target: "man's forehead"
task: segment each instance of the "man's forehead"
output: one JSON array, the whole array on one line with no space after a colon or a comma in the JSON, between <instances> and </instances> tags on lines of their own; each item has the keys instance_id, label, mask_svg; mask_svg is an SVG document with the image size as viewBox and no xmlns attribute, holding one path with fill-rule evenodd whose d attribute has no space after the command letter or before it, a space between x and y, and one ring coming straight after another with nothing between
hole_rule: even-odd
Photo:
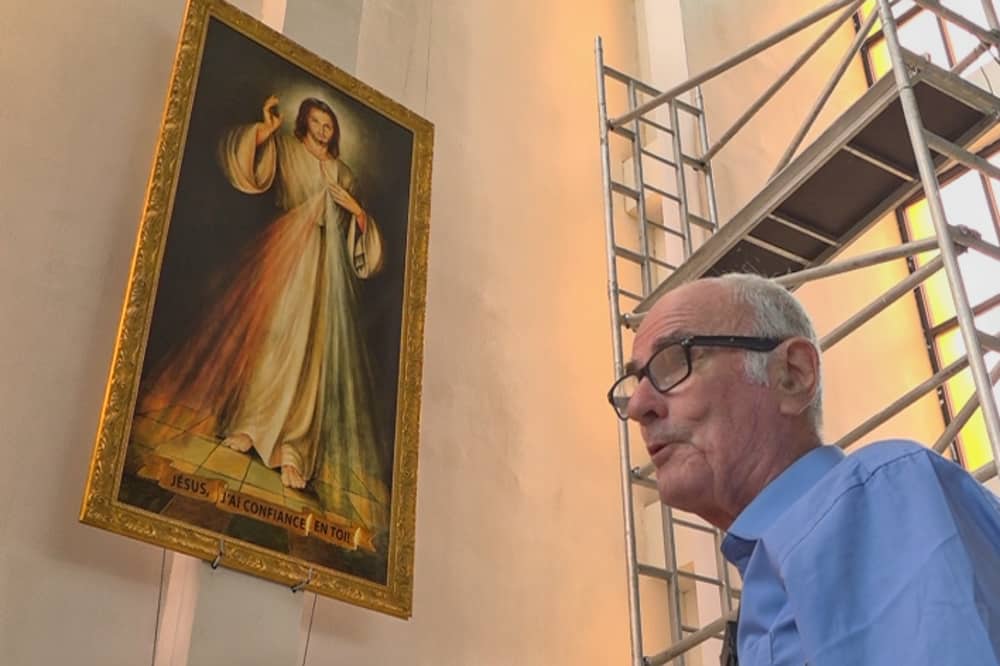
<instances>
[{"instance_id":1,"label":"man's forehead","mask_svg":"<svg viewBox=\"0 0 1000 666\"><path fill-rule=\"evenodd\" d=\"M695 334L716 333L713 329L718 327L718 322L729 309L731 316L731 300L727 286L716 280L700 280L683 286L664 295L652 307L640 325L633 343L633 359L650 354L664 344Z\"/></svg>"}]
</instances>

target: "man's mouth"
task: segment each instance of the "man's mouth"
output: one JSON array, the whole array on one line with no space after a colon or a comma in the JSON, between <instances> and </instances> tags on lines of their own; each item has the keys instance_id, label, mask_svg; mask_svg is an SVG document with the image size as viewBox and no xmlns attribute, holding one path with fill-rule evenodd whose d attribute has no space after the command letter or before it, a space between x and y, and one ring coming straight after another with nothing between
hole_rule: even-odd
<instances>
[{"instance_id":1,"label":"man's mouth","mask_svg":"<svg viewBox=\"0 0 1000 666\"><path fill-rule=\"evenodd\" d=\"M672 443L669 442L661 442L647 445L647 450L654 465L658 465L666 455L666 451Z\"/></svg>"}]
</instances>

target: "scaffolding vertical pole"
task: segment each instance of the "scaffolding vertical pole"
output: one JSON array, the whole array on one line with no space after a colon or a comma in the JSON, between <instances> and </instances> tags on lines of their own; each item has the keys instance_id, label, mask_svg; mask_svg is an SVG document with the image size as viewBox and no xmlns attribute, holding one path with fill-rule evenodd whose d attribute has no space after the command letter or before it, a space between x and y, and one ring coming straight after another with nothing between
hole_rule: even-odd
<instances>
[{"instance_id":1,"label":"scaffolding vertical pole","mask_svg":"<svg viewBox=\"0 0 1000 666\"><path fill-rule=\"evenodd\" d=\"M714 184L714 175L710 160L704 160L702 169L705 175L709 219L713 226L713 233L719 229L719 219ZM710 140L707 125L707 121L702 87L700 85L695 88L696 105L699 111L699 132L703 150L707 151L710 145Z\"/></svg>"},{"instance_id":2,"label":"scaffolding vertical pole","mask_svg":"<svg viewBox=\"0 0 1000 666\"><path fill-rule=\"evenodd\" d=\"M679 120L678 106L675 99L670 99L669 104L669 109L671 128L673 132L672 138L676 162L676 182L680 222L684 241L683 256L685 260L692 254L692 243L691 232L684 167L685 163L681 138L681 130Z\"/></svg>"},{"instance_id":3,"label":"scaffolding vertical pole","mask_svg":"<svg viewBox=\"0 0 1000 666\"><path fill-rule=\"evenodd\" d=\"M640 268L641 275L642 297L647 296L653 289L650 256L651 255L647 230L647 214L645 202L645 185L642 158L641 121L637 117L633 122L632 128L634 135L632 141L633 172L634 176L635 188L638 193L637 208L640 251L642 256ZM638 98L635 80L629 80L628 87L629 110L638 106Z\"/></svg>"},{"instance_id":4,"label":"scaffolding vertical pole","mask_svg":"<svg viewBox=\"0 0 1000 666\"><path fill-rule=\"evenodd\" d=\"M676 532L673 516L673 509L664 504L660 505L666 569L668 573L668 593L670 604L670 634L671 644L675 644L684 638L680 582L677 548L675 536ZM685 666L685 657L683 653L676 657L678 666Z\"/></svg>"},{"instance_id":5,"label":"scaffolding vertical pole","mask_svg":"<svg viewBox=\"0 0 1000 666\"><path fill-rule=\"evenodd\" d=\"M1000 418L975 324L951 235L946 222L939 186L916 99L903 58L889 0L878 0L884 35L907 127L933 223L939 240L940 250L962 337L967 353L975 387L979 397L994 460L1000 461Z\"/></svg>"},{"instance_id":6,"label":"scaffolding vertical pole","mask_svg":"<svg viewBox=\"0 0 1000 666\"><path fill-rule=\"evenodd\" d=\"M994 31L1000 30L1000 20L999 20L992 0L981 0L982 7L990 29Z\"/></svg>"},{"instance_id":7,"label":"scaffolding vertical pole","mask_svg":"<svg viewBox=\"0 0 1000 666\"><path fill-rule=\"evenodd\" d=\"M722 615L727 615L732 609L733 594L728 565L723 555L721 547L723 538L720 530L716 528L713 532L713 539L716 558L716 566L721 583L720 588L720 599Z\"/></svg>"},{"instance_id":8,"label":"scaffolding vertical pole","mask_svg":"<svg viewBox=\"0 0 1000 666\"><path fill-rule=\"evenodd\" d=\"M602 40L597 36L595 43L595 55L598 96L599 128L602 168L608 279L608 289L613 347L614 376L619 376L623 371L621 320L618 295L617 269L614 249L616 244L615 239L609 136L605 75ZM632 658L634 666L643 666L642 631L640 616L635 526L632 492L628 424L618 418L618 432L623 500L623 516L628 586L628 600Z\"/></svg>"}]
</instances>

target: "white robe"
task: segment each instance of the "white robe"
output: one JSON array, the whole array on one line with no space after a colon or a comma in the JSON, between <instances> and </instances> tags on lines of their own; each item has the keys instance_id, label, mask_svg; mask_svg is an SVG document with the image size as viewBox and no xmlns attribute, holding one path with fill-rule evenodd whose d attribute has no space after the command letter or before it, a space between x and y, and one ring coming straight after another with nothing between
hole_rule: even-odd
<instances>
[{"instance_id":1,"label":"white robe","mask_svg":"<svg viewBox=\"0 0 1000 666\"><path fill-rule=\"evenodd\" d=\"M231 129L219 144L219 158L223 171L236 190L255 195L272 190L281 213L253 242L201 330L167 360L165 372L154 378L148 392L149 403L185 404L211 413L219 436L247 435L264 463L272 467L293 464L313 486L328 510L349 512L344 491L358 487L355 477L380 501L387 501L390 451L376 429L369 355L356 323L359 308L356 280L376 274L382 263L382 241L374 220L368 216L363 233L353 215L335 202L327 187L332 182L353 193L354 175L339 158L318 159L294 136L277 132L258 147L255 143L255 125Z\"/></svg>"}]
</instances>

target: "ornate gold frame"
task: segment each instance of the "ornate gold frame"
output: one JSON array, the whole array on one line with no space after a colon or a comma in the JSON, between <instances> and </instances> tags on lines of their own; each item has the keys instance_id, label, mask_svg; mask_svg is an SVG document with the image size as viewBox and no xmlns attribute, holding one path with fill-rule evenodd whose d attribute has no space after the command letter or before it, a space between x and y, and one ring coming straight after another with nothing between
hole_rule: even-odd
<instances>
[{"instance_id":1,"label":"ornate gold frame","mask_svg":"<svg viewBox=\"0 0 1000 666\"><path fill-rule=\"evenodd\" d=\"M184 18L143 211L80 517L83 522L213 562L220 553L223 565L287 585L305 582L305 589L378 611L405 618L411 615L415 533L415 508L433 132L432 124L228 4L217 0L189 0ZM117 500L157 289L169 223L210 19L219 21L414 133L410 183L408 243L403 281L403 305L390 520L387 584L382 585L332 569L313 566L305 561L125 504Z\"/></svg>"}]
</instances>

